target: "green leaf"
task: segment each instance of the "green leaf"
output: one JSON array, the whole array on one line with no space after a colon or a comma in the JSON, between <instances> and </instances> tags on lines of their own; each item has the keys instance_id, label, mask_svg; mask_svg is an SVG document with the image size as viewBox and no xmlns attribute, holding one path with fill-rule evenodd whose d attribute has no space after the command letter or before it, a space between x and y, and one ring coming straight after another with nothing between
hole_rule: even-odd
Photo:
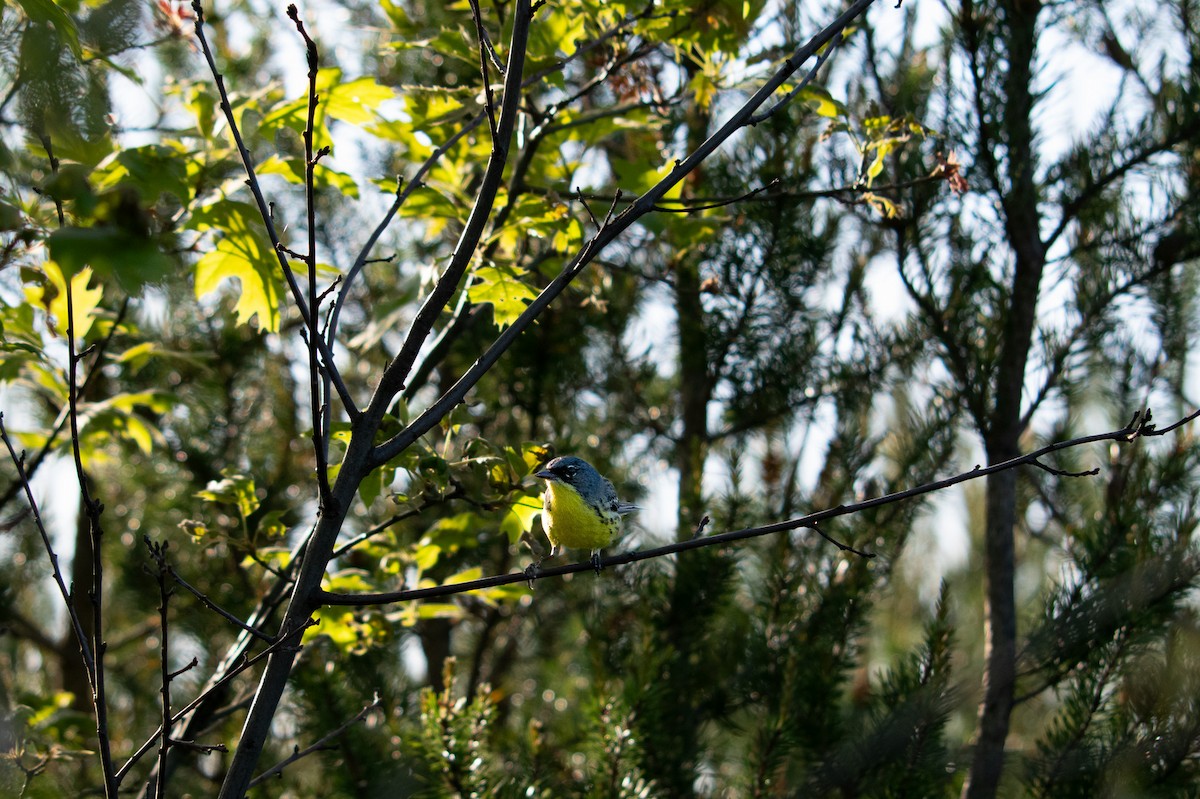
<instances>
[{"instance_id":1,"label":"green leaf","mask_svg":"<svg viewBox=\"0 0 1200 799\"><path fill-rule=\"evenodd\" d=\"M489 303L493 305L495 323L501 328L509 326L524 310L528 302L537 297L537 292L519 280L496 267L481 267L474 272L474 279L468 292L469 299L475 303Z\"/></svg>"},{"instance_id":2,"label":"green leaf","mask_svg":"<svg viewBox=\"0 0 1200 799\"><path fill-rule=\"evenodd\" d=\"M305 180L303 159L299 158L283 159L275 154L258 166L256 170L259 175L270 174L280 175L291 184L303 185ZM350 175L329 168L318 163L314 170L314 184L318 189L332 187L346 196L358 199L359 195L358 185Z\"/></svg>"},{"instance_id":3,"label":"green leaf","mask_svg":"<svg viewBox=\"0 0 1200 799\"><path fill-rule=\"evenodd\" d=\"M426 544L417 548L413 555L413 561L419 571L423 572L428 570L435 566L441 556L442 548L435 544Z\"/></svg>"},{"instance_id":4,"label":"green leaf","mask_svg":"<svg viewBox=\"0 0 1200 799\"><path fill-rule=\"evenodd\" d=\"M811 85L800 91L798 96L801 101L808 103L819 116L827 118L845 117L847 113L846 107L841 103L833 98L825 89Z\"/></svg>"},{"instance_id":5,"label":"green leaf","mask_svg":"<svg viewBox=\"0 0 1200 799\"><path fill-rule=\"evenodd\" d=\"M115 278L128 293L136 294L148 283L160 281L176 267L174 261L162 252L159 247L151 238L123 228L107 225L98 225L93 227L64 227L53 232L47 240L51 256L68 274L77 274L90 264L98 274Z\"/></svg>"},{"instance_id":6,"label":"green leaf","mask_svg":"<svg viewBox=\"0 0 1200 799\"><path fill-rule=\"evenodd\" d=\"M395 475L396 469L394 465L385 465L369 473L362 481L359 486L359 495L365 505L369 507L381 494L391 486Z\"/></svg>"},{"instance_id":7,"label":"green leaf","mask_svg":"<svg viewBox=\"0 0 1200 799\"><path fill-rule=\"evenodd\" d=\"M68 330L68 306L64 273L59 264L52 260L43 263L41 270L47 280L40 285L28 285L25 290L27 299L32 303L41 305L53 319L55 332L65 337ZM85 338L95 320L95 313L103 294L103 289L98 286L93 289L87 289L92 277L91 268L83 268L71 277L71 304L74 332L77 339Z\"/></svg>"},{"instance_id":8,"label":"green leaf","mask_svg":"<svg viewBox=\"0 0 1200 799\"><path fill-rule=\"evenodd\" d=\"M227 467L221 473L224 479L210 481L204 489L196 493L195 496L208 501L236 505L243 520L252 514L260 506L255 491L254 478Z\"/></svg>"},{"instance_id":9,"label":"green leaf","mask_svg":"<svg viewBox=\"0 0 1200 799\"><path fill-rule=\"evenodd\" d=\"M520 495L516 500L507 510L501 524L501 532L505 534L509 540L510 544L516 544L520 539L523 533L532 531L534 521L541 513L543 508L541 500L535 496Z\"/></svg>"},{"instance_id":10,"label":"green leaf","mask_svg":"<svg viewBox=\"0 0 1200 799\"><path fill-rule=\"evenodd\" d=\"M198 230L217 230L221 235L215 248L203 256L195 266L195 291L197 298L202 298L217 290L224 279L231 278L238 281L240 292L235 308L238 324L246 324L255 317L259 328L267 332L279 330L282 282L278 260L263 232L257 210L243 203L222 200L193 214L190 225Z\"/></svg>"},{"instance_id":11,"label":"green leaf","mask_svg":"<svg viewBox=\"0 0 1200 799\"><path fill-rule=\"evenodd\" d=\"M143 199L149 202L155 202L161 194L172 194L185 204L190 198L191 192L188 183L188 162L191 157L180 145L149 145L118 152L100 164L93 175L99 189L106 189L119 185L130 185L137 189Z\"/></svg>"},{"instance_id":12,"label":"green leaf","mask_svg":"<svg viewBox=\"0 0 1200 799\"><path fill-rule=\"evenodd\" d=\"M891 153L902 143L900 139L890 138L869 144L867 149L875 149L875 154L873 159L867 170L867 185L871 187L873 180L884 170L884 162L887 156Z\"/></svg>"},{"instance_id":13,"label":"green leaf","mask_svg":"<svg viewBox=\"0 0 1200 799\"><path fill-rule=\"evenodd\" d=\"M72 17L62 8L52 0L17 0L31 20L52 25L77 59L83 60L83 53L80 43L78 29Z\"/></svg>"},{"instance_id":14,"label":"green leaf","mask_svg":"<svg viewBox=\"0 0 1200 799\"><path fill-rule=\"evenodd\" d=\"M216 99L202 84L193 84L188 89L186 96L186 106L192 113L196 120L198 131L206 138L210 138L215 128L216 118Z\"/></svg>"},{"instance_id":15,"label":"green leaf","mask_svg":"<svg viewBox=\"0 0 1200 799\"><path fill-rule=\"evenodd\" d=\"M434 603L429 602L420 604L417 610L417 616L421 619L432 619L437 618L456 619L460 619L464 616L464 612L462 608L456 604L444 603Z\"/></svg>"},{"instance_id":16,"label":"green leaf","mask_svg":"<svg viewBox=\"0 0 1200 799\"><path fill-rule=\"evenodd\" d=\"M150 454L155 442L162 443L163 439L161 434L145 417L159 415L170 409L176 403L173 396L162 392L144 391L118 394L103 401L86 407L82 428L86 433L85 440L89 449L87 456L93 459L108 446L114 436L131 441L145 454Z\"/></svg>"},{"instance_id":17,"label":"green leaf","mask_svg":"<svg viewBox=\"0 0 1200 799\"><path fill-rule=\"evenodd\" d=\"M325 112L331 117L355 125L360 126L376 121L378 107L385 102L396 98L395 90L377 83L374 79L365 77L345 83L337 83L326 89L322 95Z\"/></svg>"}]
</instances>

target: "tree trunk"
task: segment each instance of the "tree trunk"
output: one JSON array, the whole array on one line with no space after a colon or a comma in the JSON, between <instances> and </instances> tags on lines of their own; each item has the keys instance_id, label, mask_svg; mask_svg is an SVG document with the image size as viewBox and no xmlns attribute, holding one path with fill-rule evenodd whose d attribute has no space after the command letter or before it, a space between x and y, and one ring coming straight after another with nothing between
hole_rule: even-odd
<instances>
[{"instance_id":1,"label":"tree trunk","mask_svg":"<svg viewBox=\"0 0 1200 799\"><path fill-rule=\"evenodd\" d=\"M1033 102L1032 72L1035 60L1037 0L1011 0L1004 4L1008 71L1004 83L1006 102L1002 119L1006 158L1007 191L1001 199L1008 238L1015 257L1008 312L993 382L994 402L984 436L989 465L1018 456L1022 432L1021 399L1036 319L1036 308L1046 253L1040 236L1032 122ZM985 668L974 757L962 794L965 799L993 799L1002 777L1015 689L1017 634L1014 582L1015 575L1016 471L1007 471L988 477L984 561L985 603Z\"/></svg>"}]
</instances>

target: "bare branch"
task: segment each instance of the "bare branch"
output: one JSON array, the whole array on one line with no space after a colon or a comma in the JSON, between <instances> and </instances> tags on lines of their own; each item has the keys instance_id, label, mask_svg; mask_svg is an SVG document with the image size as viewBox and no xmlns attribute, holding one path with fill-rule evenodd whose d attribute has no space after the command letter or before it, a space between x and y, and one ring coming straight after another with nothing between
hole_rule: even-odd
<instances>
[{"instance_id":1,"label":"bare branch","mask_svg":"<svg viewBox=\"0 0 1200 799\"><path fill-rule=\"evenodd\" d=\"M319 299L316 282L316 246L315 169L320 156L329 151L323 147L320 154L314 154L314 140L315 118L319 101L316 85L319 68L319 58L317 46L307 32L294 4L289 4L286 11L305 43L308 69L308 94L306 127L303 132L305 151L305 198L307 233L307 253L304 259L307 267L307 303L310 313L311 323L307 329L309 384L310 402L313 420L312 441L316 466L320 512L328 506L330 495L328 452L328 437L324 427L331 416L328 407L329 397L322 392L322 382L326 387L335 370L331 354L325 365L326 380L322 381L322 372L317 350L324 340L316 326L319 310Z\"/></svg>"},{"instance_id":2,"label":"bare branch","mask_svg":"<svg viewBox=\"0 0 1200 799\"><path fill-rule=\"evenodd\" d=\"M475 249L483 233L501 183L519 107L521 82L532 12L528 0L521 0L516 10L500 117L489 160L474 205L448 265L416 315L400 350L386 369L373 397L368 412L372 420L381 419L392 399L403 387L418 354L438 317L455 292L462 277L474 256Z\"/></svg>"},{"instance_id":3,"label":"bare branch","mask_svg":"<svg viewBox=\"0 0 1200 799\"><path fill-rule=\"evenodd\" d=\"M167 568L173 580L192 594L208 608L253 636L269 643L274 641L274 637L267 634L242 621L236 616L220 607L201 591L193 586L178 574L174 567L168 564Z\"/></svg>"},{"instance_id":4,"label":"bare branch","mask_svg":"<svg viewBox=\"0 0 1200 799\"><path fill-rule=\"evenodd\" d=\"M156 775L154 796L158 799L166 796L167 756L172 743L170 735L171 727L171 712L170 685L173 677L169 669L169 628L168 603L171 592L167 585L169 570L166 557L169 542L155 544L147 534L144 540L156 565L156 576L160 597L160 621L161 727L158 770Z\"/></svg>"},{"instance_id":5,"label":"bare branch","mask_svg":"<svg viewBox=\"0 0 1200 799\"><path fill-rule=\"evenodd\" d=\"M480 66L483 83L485 100L485 109L489 122L489 128L494 143L499 134L495 112L495 96L491 84L489 70L489 57L490 43L484 27L478 0L469 0L469 3L479 42ZM490 53L494 56L494 50Z\"/></svg>"},{"instance_id":6,"label":"bare branch","mask_svg":"<svg viewBox=\"0 0 1200 799\"><path fill-rule=\"evenodd\" d=\"M82 502L83 511L87 518L92 555L92 582L89 593L92 610L91 636L93 660L92 696L97 726L97 738L105 790L106 799L117 799L119 783L115 774L108 731L107 698L104 661L106 645L103 636L103 567L102 544L103 531L99 520L104 506L92 498L82 460L82 447L79 429L77 366L82 356L77 354L74 311L73 280L68 275L64 281L67 310L68 390L68 414L74 464Z\"/></svg>"},{"instance_id":7,"label":"bare branch","mask_svg":"<svg viewBox=\"0 0 1200 799\"><path fill-rule=\"evenodd\" d=\"M1049 466L1036 459L1031 463L1041 469L1053 475L1065 477L1084 477L1097 475L1100 471L1099 467L1083 471L1069 471Z\"/></svg>"},{"instance_id":8,"label":"bare branch","mask_svg":"<svg viewBox=\"0 0 1200 799\"><path fill-rule=\"evenodd\" d=\"M822 521L854 514L938 491L954 485L1025 465L1039 465L1038 459L1055 452L1101 441L1129 443L1141 438L1160 436L1200 417L1198 410L1161 431L1151 424L1151 411L1135 413L1128 426L1113 431L1076 438L1048 445L1030 453L987 467L977 466L969 471L887 495L811 513L802 517L762 526L702 537L696 537L651 549L613 555L600 560L602 567L618 566L710 546L723 546L737 541L804 528L813 529L842 549L866 557L870 556L827 537L817 526ZM319 598L322 604L331 605L364 606L449 596L508 584L592 570L591 560L538 571L533 575L517 572L435 587L374 594L341 594L322 592Z\"/></svg>"},{"instance_id":9,"label":"bare branch","mask_svg":"<svg viewBox=\"0 0 1200 799\"><path fill-rule=\"evenodd\" d=\"M304 631L319 623L311 617L307 622L285 634L261 652L251 658L243 657L187 705L172 716L171 725L177 724L209 697L221 689L241 673L278 651L292 645L292 641L300 637ZM150 750L154 743L163 734L161 726L130 758L116 773L119 782L139 760Z\"/></svg>"}]
</instances>

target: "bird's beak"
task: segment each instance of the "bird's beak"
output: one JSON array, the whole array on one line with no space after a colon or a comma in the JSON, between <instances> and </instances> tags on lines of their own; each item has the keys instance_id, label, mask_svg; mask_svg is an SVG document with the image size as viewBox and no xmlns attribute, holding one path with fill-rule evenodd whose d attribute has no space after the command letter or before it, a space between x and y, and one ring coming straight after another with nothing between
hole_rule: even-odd
<instances>
[{"instance_id":1,"label":"bird's beak","mask_svg":"<svg viewBox=\"0 0 1200 799\"><path fill-rule=\"evenodd\" d=\"M536 477L547 480L558 480L557 475L547 470L544 470L537 472L533 475Z\"/></svg>"}]
</instances>

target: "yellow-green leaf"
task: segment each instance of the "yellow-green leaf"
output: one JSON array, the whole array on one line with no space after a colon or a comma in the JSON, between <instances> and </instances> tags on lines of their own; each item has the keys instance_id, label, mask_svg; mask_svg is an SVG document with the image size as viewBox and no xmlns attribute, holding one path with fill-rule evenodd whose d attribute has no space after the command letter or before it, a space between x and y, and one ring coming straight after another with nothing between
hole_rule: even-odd
<instances>
[{"instance_id":1,"label":"yellow-green leaf","mask_svg":"<svg viewBox=\"0 0 1200 799\"><path fill-rule=\"evenodd\" d=\"M808 103L820 117L830 118L844 117L847 112L845 106L833 98L824 88L809 86L799 92L799 100Z\"/></svg>"},{"instance_id":2,"label":"yellow-green leaf","mask_svg":"<svg viewBox=\"0 0 1200 799\"><path fill-rule=\"evenodd\" d=\"M524 310L527 303L536 297L537 293L531 287L496 267L480 267L474 274L474 279L468 293L470 300L475 303L492 303L494 311L494 320L498 327L504 328L511 324Z\"/></svg>"},{"instance_id":3,"label":"yellow-green leaf","mask_svg":"<svg viewBox=\"0 0 1200 799\"><path fill-rule=\"evenodd\" d=\"M280 321L279 307L282 289L278 261L259 225L254 223L258 212L242 203L222 200L195 213L190 224L198 230L216 229L220 236L215 247L201 258L195 269L195 295L200 299L218 289L222 281L229 278L238 280L240 291L235 308L238 324L245 324L255 317L260 328L268 332L278 331Z\"/></svg>"},{"instance_id":4,"label":"yellow-green leaf","mask_svg":"<svg viewBox=\"0 0 1200 799\"><path fill-rule=\"evenodd\" d=\"M27 299L32 303L41 305L54 320L54 329L60 335L66 336L68 328L68 309L65 278L59 264L51 259L42 264L42 270L50 285L28 285L25 290ZM103 294L103 288L98 286L93 289L87 289L92 276L92 270L85 267L71 278L72 295L73 325L76 338L84 338L90 330L95 319L95 313Z\"/></svg>"}]
</instances>

